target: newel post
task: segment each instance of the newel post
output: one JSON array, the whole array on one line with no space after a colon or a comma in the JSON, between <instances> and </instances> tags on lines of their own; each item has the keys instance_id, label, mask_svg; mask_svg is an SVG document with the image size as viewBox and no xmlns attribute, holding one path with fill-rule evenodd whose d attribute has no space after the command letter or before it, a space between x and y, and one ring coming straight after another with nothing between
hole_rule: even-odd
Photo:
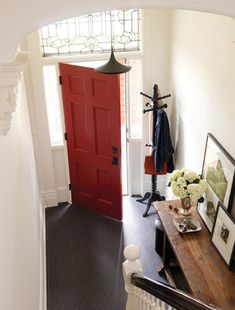
<instances>
[{"instance_id":1,"label":"newel post","mask_svg":"<svg viewBox=\"0 0 235 310\"><path fill-rule=\"evenodd\" d=\"M18 92L18 88L21 78L21 73L26 65L28 58L28 54L25 52L19 52L16 57L15 61L11 63L0 63L0 135L6 135L8 132L11 126L12 113L15 111L16 107Z\"/></svg>"},{"instance_id":2,"label":"newel post","mask_svg":"<svg viewBox=\"0 0 235 310\"><path fill-rule=\"evenodd\" d=\"M126 310L134 310L135 295L134 295L137 289L134 285L131 284L131 276L133 273L137 273L141 275L143 275L143 270L141 262L139 260L140 255L140 251L139 247L134 245L129 245L131 246L127 246L124 250L124 256L126 259L124 263L123 264L123 275L125 283L125 289L128 294L128 298L126 308Z\"/></svg>"}]
</instances>

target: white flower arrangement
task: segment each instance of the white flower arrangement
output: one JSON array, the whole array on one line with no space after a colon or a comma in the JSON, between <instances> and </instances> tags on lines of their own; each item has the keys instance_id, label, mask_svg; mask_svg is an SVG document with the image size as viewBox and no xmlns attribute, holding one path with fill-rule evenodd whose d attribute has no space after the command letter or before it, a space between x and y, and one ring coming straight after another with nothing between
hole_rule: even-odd
<instances>
[{"instance_id":1,"label":"white flower arrangement","mask_svg":"<svg viewBox=\"0 0 235 310\"><path fill-rule=\"evenodd\" d=\"M207 188L207 182L203 179L201 179L200 175L188 169L183 169L181 170L174 170L172 174L171 173L170 181L168 185L172 188L172 192L177 196L181 198L190 197L193 201L197 201L202 202L204 201L203 195L205 192Z\"/></svg>"}]
</instances>

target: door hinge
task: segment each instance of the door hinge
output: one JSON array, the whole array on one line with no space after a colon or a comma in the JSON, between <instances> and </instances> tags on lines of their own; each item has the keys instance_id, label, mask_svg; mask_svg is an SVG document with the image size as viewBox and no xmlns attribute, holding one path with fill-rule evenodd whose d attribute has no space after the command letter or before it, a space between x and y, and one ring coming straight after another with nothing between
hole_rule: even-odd
<instances>
[{"instance_id":1,"label":"door hinge","mask_svg":"<svg viewBox=\"0 0 235 310\"><path fill-rule=\"evenodd\" d=\"M67 142L67 133L64 133L64 138Z\"/></svg>"},{"instance_id":2,"label":"door hinge","mask_svg":"<svg viewBox=\"0 0 235 310\"><path fill-rule=\"evenodd\" d=\"M59 79L59 83L61 86L62 82L62 76L60 74Z\"/></svg>"},{"instance_id":3,"label":"door hinge","mask_svg":"<svg viewBox=\"0 0 235 310\"><path fill-rule=\"evenodd\" d=\"M69 189L71 192L72 189L71 182L69 185Z\"/></svg>"}]
</instances>

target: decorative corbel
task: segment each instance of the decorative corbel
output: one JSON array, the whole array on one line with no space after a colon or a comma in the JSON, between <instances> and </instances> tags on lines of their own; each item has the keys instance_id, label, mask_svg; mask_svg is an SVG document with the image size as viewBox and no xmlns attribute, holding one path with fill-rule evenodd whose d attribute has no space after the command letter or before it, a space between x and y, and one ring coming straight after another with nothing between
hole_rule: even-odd
<instances>
[{"instance_id":1,"label":"decorative corbel","mask_svg":"<svg viewBox=\"0 0 235 310\"><path fill-rule=\"evenodd\" d=\"M11 126L12 113L15 111L16 107L18 91L18 87L21 79L21 73L26 65L28 58L28 53L24 52L19 52L16 57L15 61L11 63L0 63L0 135L7 135L8 132Z\"/></svg>"}]
</instances>

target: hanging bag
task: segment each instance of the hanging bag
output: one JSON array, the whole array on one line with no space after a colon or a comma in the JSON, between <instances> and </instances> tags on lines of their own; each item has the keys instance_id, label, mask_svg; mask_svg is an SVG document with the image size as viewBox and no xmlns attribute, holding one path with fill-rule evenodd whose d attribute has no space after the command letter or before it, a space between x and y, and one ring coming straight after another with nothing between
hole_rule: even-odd
<instances>
[{"instance_id":1,"label":"hanging bag","mask_svg":"<svg viewBox=\"0 0 235 310\"><path fill-rule=\"evenodd\" d=\"M166 161L163 165L163 167L162 171L156 171L154 167L154 159L152 155L147 155L149 156L145 156L145 160L144 165L145 174L158 175L163 175L167 173L167 165Z\"/></svg>"}]
</instances>

